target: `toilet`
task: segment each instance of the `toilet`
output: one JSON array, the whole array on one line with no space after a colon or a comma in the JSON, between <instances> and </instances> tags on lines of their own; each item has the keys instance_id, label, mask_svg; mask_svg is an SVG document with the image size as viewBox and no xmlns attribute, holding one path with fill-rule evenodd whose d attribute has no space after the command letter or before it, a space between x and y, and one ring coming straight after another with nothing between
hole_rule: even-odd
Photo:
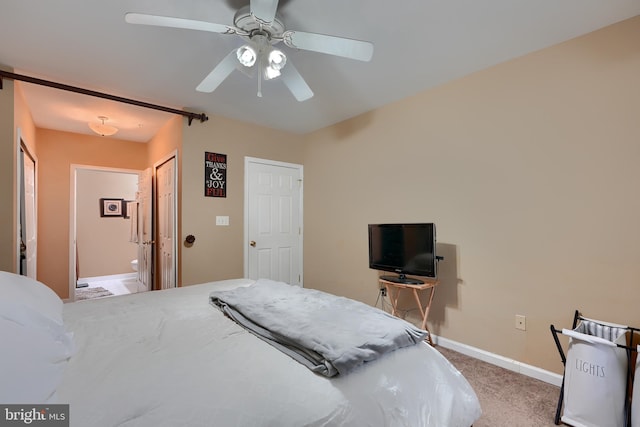
<instances>
[{"instance_id":1,"label":"toilet","mask_svg":"<svg viewBox=\"0 0 640 427\"><path fill-rule=\"evenodd\" d=\"M135 259L131 261L131 267L133 271L138 271L138 261L139 260Z\"/></svg>"}]
</instances>

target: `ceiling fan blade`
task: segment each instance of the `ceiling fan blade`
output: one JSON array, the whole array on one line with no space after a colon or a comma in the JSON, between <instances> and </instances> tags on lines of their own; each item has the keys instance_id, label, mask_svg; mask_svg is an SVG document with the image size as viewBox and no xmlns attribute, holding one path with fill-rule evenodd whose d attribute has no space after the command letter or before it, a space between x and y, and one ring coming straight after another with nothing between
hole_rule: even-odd
<instances>
[{"instance_id":1,"label":"ceiling fan blade","mask_svg":"<svg viewBox=\"0 0 640 427\"><path fill-rule=\"evenodd\" d=\"M363 61L370 61L373 54L373 44L369 42L320 34L296 31L285 31L282 37L285 44L290 47L300 49L313 51Z\"/></svg>"},{"instance_id":2,"label":"ceiling fan blade","mask_svg":"<svg viewBox=\"0 0 640 427\"><path fill-rule=\"evenodd\" d=\"M125 13L125 21L131 24L135 24L155 26L175 28L195 30L226 34L233 34L238 33L238 29L226 25L188 19L135 13Z\"/></svg>"},{"instance_id":3,"label":"ceiling fan blade","mask_svg":"<svg viewBox=\"0 0 640 427\"><path fill-rule=\"evenodd\" d=\"M253 16L259 23L268 24L272 23L274 21L278 4L278 0L250 0L250 11Z\"/></svg>"},{"instance_id":4,"label":"ceiling fan blade","mask_svg":"<svg viewBox=\"0 0 640 427\"><path fill-rule=\"evenodd\" d=\"M301 102L309 99L314 96L313 92L299 73L290 61L288 61L282 72L281 79L285 85L286 85L297 100Z\"/></svg>"},{"instance_id":5,"label":"ceiling fan blade","mask_svg":"<svg viewBox=\"0 0 640 427\"><path fill-rule=\"evenodd\" d=\"M232 50L203 80L196 88L196 91L208 93L212 92L227 78L236 67L236 51Z\"/></svg>"}]
</instances>

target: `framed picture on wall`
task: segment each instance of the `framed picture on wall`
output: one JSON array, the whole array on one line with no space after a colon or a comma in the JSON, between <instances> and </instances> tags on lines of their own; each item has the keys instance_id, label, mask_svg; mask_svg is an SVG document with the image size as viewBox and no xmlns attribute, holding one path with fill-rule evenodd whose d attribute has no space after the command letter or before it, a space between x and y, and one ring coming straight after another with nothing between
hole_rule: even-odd
<instances>
[{"instance_id":1,"label":"framed picture on wall","mask_svg":"<svg viewBox=\"0 0 640 427\"><path fill-rule=\"evenodd\" d=\"M100 198L100 217L123 217L123 199L107 198Z\"/></svg>"}]
</instances>

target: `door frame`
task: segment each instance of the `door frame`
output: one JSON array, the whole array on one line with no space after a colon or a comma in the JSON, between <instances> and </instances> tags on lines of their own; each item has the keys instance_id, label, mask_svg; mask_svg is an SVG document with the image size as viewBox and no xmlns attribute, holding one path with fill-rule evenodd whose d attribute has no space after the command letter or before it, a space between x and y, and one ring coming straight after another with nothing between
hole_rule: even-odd
<instances>
[{"instance_id":1,"label":"door frame","mask_svg":"<svg viewBox=\"0 0 640 427\"><path fill-rule=\"evenodd\" d=\"M141 171L133 169L116 168L77 164L70 164L70 192L69 231L69 297L68 301L72 302L75 301L75 293L77 277L76 276L76 245L77 241L76 232L76 195L77 187L76 183L78 170L88 170L103 171L119 173L126 173L138 175Z\"/></svg>"},{"instance_id":2,"label":"door frame","mask_svg":"<svg viewBox=\"0 0 640 427\"><path fill-rule=\"evenodd\" d=\"M285 167L298 170L300 178L304 183L303 165L278 161L245 156L244 169L244 218L243 253L244 277L249 277L249 185L249 166L251 163L279 167ZM304 222L303 211L303 185L299 186L300 197L299 210L300 229L299 238L299 258L300 286L304 288L303 251Z\"/></svg>"},{"instance_id":3,"label":"door frame","mask_svg":"<svg viewBox=\"0 0 640 427\"><path fill-rule=\"evenodd\" d=\"M179 239L178 230L178 197L179 185L178 181L179 177L178 170L178 150L174 150L161 158L153 164L152 181L153 212L152 231L152 235L155 242L159 241L159 236L157 200L158 196L157 171L162 165L172 160L174 161L174 173L173 180L174 184L173 213L173 222L172 226L174 239L173 244L173 249L174 253L172 271L173 269L175 288L180 286L178 267L179 248L178 243ZM160 265L157 258L159 254L158 245L157 243L154 258L154 283L159 276L157 270ZM160 284L158 283L153 286L160 288Z\"/></svg>"},{"instance_id":4,"label":"door frame","mask_svg":"<svg viewBox=\"0 0 640 427\"><path fill-rule=\"evenodd\" d=\"M21 201L23 190L22 174L24 167L22 163L21 152L23 152L33 160L34 164L34 196L35 210L34 215L36 238L38 234L38 197L37 193L38 189L38 160L36 155L32 153L23 137L21 128L19 126L16 130L16 187L16 219L15 226L16 247L15 272L20 275L21 267L21 261L20 257L21 249L21 216L22 214ZM37 268L36 275L37 277Z\"/></svg>"}]
</instances>

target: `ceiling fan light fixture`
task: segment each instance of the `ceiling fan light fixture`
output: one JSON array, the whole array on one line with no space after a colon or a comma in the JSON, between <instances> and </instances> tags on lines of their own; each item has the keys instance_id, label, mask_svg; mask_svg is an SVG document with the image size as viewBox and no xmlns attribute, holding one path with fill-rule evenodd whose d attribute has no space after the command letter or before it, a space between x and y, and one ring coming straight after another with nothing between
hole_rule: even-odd
<instances>
[{"instance_id":1,"label":"ceiling fan light fixture","mask_svg":"<svg viewBox=\"0 0 640 427\"><path fill-rule=\"evenodd\" d=\"M234 16L232 26L190 19L135 13L129 13L124 16L127 23L203 31L227 35L236 35L248 40L244 46L230 51L201 82L195 89L200 92L213 92L231 73L235 69L252 78L257 76L258 96L261 96L261 85L263 80L268 80L281 76L284 83L298 101L304 101L313 97L313 92L295 67L280 50L270 55L274 50L273 46L281 42L286 46L293 49L310 51L362 61L370 61L373 54L373 43L365 41L303 31L286 30L281 18L277 13L279 0L251 0L249 4L238 10ZM282 70L288 61L288 66L283 74Z\"/></svg>"},{"instance_id":2,"label":"ceiling fan light fixture","mask_svg":"<svg viewBox=\"0 0 640 427\"><path fill-rule=\"evenodd\" d=\"M240 64L246 67L251 67L256 64L257 57L257 53L255 49L249 45L244 45L238 48L236 52L237 58Z\"/></svg>"},{"instance_id":3,"label":"ceiling fan light fixture","mask_svg":"<svg viewBox=\"0 0 640 427\"><path fill-rule=\"evenodd\" d=\"M285 54L281 50L273 49L268 52L266 64L264 68L263 73L266 80L270 80L280 76L282 70L286 64L287 59Z\"/></svg>"},{"instance_id":4,"label":"ceiling fan light fixture","mask_svg":"<svg viewBox=\"0 0 640 427\"><path fill-rule=\"evenodd\" d=\"M287 58L285 54L281 50L274 49L269 53L268 58L268 66L274 69L279 71L285 66Z\"/></svg>"},{"instance_id":5,"label":"ceiling fan light fixture","mask_svg":"<svg viewBox=\"0 0 640 427\"><path fill-rule=\"evenodd\" d=\"M264 68L263 77L264 75L265 80L271 80L280 76L281 74L280 70L268 66Z\"/></svg>"},{"instance_id":6,"label":"ceiling fan light fixture","mask_svg":"<svg viewBox=\"0 0 640 427\"><path fill-rule=\"evenodd\" d=\"M89 128L97 134L101 136L110 136L115 134L119 130L115 127L104 123L108 118L104 116L98 116L98 118L101 122L100 123L90 122L88 124Z\"/></svg>"}]
</instances>

